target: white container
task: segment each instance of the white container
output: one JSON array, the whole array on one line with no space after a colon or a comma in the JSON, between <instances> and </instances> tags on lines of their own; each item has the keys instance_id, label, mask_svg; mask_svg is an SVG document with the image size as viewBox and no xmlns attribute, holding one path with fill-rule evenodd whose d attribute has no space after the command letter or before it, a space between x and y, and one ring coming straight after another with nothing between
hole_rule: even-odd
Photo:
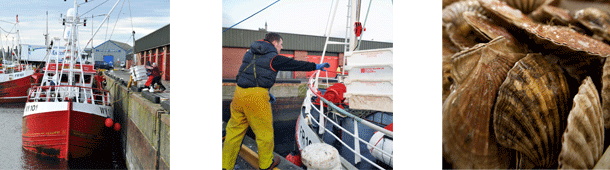
<instances>
[{"instance_id":1,"label":"white container","mask_svg":"<svg viewBox=\"0 0 610 170\"><path fill-rule=\"evenodd\" d=\"M348 66L352 65L369 64L389 64L393 63L393 48L387 48L383 49L375 49L369 50L355 51L349 54L346 54L347 60L347 64Z\"/></svg>"},{"instance_id":2,"label":"white container","mask_svg":"<svg viewBox=\"0 0 610 170\"><path fill-rule=\"evenodd\" d=\"M373 110L389 112L393 112L393 48L388 48L386 49L380 49L357 51L352 53L346 54L347 64L344 68L350 72L344 82L347 90L344 96L348 99L350 107L354 109Z\"/></svg>"},{"instance_id":3,"label":"white container","mask_svg":"<svg viewBox=\"0 0 610 170\"><path fill-rule=\"evenodd\" d=\"M349 73L349 75L348 79L352 81L362 80L363 81L375 81L392 80L393 78L393 64L385 64L383 65L362 65L358 66L350 65L348 73Z\"/></svg>"},{"instance_id":4,"label":"white container","mask_svg":"<svg viewBox=\"0 0 610 170\"><path fill-rule=\"evenodd\" d=\"M347 93L360 94L375 94L392 95L393 93L393 83L391 79L376 81L357 80L353 80L349 79L351 80L346 80L345 82Z\"/></svg>"},{"instance_id":5,"label":"white container","mask_svg":"<svg viewBox=\"0 0 610 170\"><path fill-rule=\"evenodd\" d=\"M139 65L130 68L130 72L132 76L135 80L136 81L144 80L148 78L148 76L146 74L146 70L144 66L143 65Z\"/></svg>"}]
</instances>

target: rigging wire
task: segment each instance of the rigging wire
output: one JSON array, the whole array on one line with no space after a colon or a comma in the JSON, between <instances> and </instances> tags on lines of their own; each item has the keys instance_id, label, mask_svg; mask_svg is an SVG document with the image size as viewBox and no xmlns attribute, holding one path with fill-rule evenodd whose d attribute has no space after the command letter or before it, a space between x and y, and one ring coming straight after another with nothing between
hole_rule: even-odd
<instances>
[{"instance_id":1,"label":"rigging wire","mask_svg":"<svg viewBox=\"0 0 610 170\"><path fill-rule=\"evenodd\" d=\"M280 1L281 0L278 0L276 1L264 8L250 16L243 20L224 30L223 29L223 33L228 30L239 24L244 21L250 18L255 15L271 6Z\"/></svg>"},{"instance_id":2,"label":"rigging wire","mask_svg":"<svg viewBox=\"0 0 610 170\"><path fill-rule=\"evenodd\" d=\"M4 30L1 26L0 29L1 30L8 34L14 34L17 32L11 32ZM8 35L7 34L7 36L8 36Z\"/></svg>"},{"instance_id":3,"label":"rigging wire","mask_svg":"<svg viewBox=\"0 0 610 170\"><path fill-rule=\"evenodd\" d=\"M80 16L78 17L81 17L88 13L89 12L97 8L105 3L109 1L110 0L107 0L103 2L95 7L84 13Z\"/></svg>"},{"instance_id":4,"label":"rigging wire","mask_svg":"<svg viewBox=\"0 0 610 170\"><path fill-rule=\"evenodd\" d=\"M132 38L133 34L131 36L130 34L130 38L129 36L125 42L127 45L128 43L128 41Z\"/></svg>"},{"instance_id":5,"label":"rigging wire","mask_svg":"<svg viewBox=\"0 0 610 170\"><path fill-rule=\"evenodd\" d=\"M130 16L131 28L132 26L132 32L134 32L133 24L132 13L131 12L130 1L128 0L128 4ZM132 33L132 36L135 36L133 34L135 33ZM134 41L134 45L135 47L135 43Z\"/></svg>"},{"instance_id":6,"label":"rigging wire","mask_svg":"<svg viewBox=\"0 0 610 170\"><path fill-rule=\"evenodd\" d=\"M115 22L115 24L112 31L110 35L110 38L108 39L111 39L114 31L119 20L119 18L121 14L122 10L124 6L124 3L127 1L123 1L122 7L121 8L117 16L117 18Z\"/></svg>"}]
</instances>

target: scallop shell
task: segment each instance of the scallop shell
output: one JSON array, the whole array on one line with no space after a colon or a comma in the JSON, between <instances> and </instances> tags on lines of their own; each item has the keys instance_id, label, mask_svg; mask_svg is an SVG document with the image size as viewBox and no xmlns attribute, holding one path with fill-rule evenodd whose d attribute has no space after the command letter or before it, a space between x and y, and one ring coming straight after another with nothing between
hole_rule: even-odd
<instances>
[{"instance_id":1,"label":"scallop shell","mask_svg":"<svg viewBox=\"0 0 610 170\"><path fill-rule=\"evenodd\" d=\"M606 129L610 128L610 60L605 60L603 67L602 86L601 94L602 98L602 106L604 122L604 126Z\"/></svg>"},{"instance_id":2,"label":"scallop shell","mask_svg":"<svg viewBox=\"0 0 610 170\"><path fill-rule=\"evenodd\" d=\"M575 22L575 21L569 13L569 10L547 5L544 5L538 10L530 14L533 20L543 23L551 23L556 25L569 26L570 23Z\"/></svg>"},{"instance_id":3,"label":"scallop shell","mask_svg":"<svg viewBox=\"0 0 610 170\"><path fill-rule=\"evenodd\" d=\"M490 0L479 0L480 3L486 11L492 13L506 22L507 22L526 32L531 37L535 40L535 44L541 45L543 47L537 49L543 49L547 52L557 54L561 54L565 56L587 56L610 57L610 46L602 42L581 34L571 29L564 27L545 25L535 23L528 17L524 15L518 10L516 10L502 2Z\"/></svg>"},{"instance_id":4,"label":"scallop shell","mask_svg":"<svg viewBox=\"0 0 610 170\"><path fill-rule=\"evenodd\" d=\"M604 11L596 8L587 8L580 10L576 11L574 15L575 20L576 20L590 30L596 35L606 40L606 41L610 41L610 15Z\"/></svg>"},{"instance_id":5,"label":"scallop shell","mask_svg":"<svg viewBox=\"0 0 610 170\"><path fill-rule=\"evenodd\" d=\"M496 38L494 43L489 42L485 44L479 44L469 49L461 51L453 56L451 63L452 67L451 71L454 81L459 85L470 75L472 70L478 66L480 58L474 57L463 57L473 55L469 53L481 53L480 49L490 45L492 50L502 53L503 57L508 59L512 61L511 66L517 61L526 55L520 53L516 53L509 48L507 44L508 42L505 38L501 36Z\"/></svg>"},{"instance_id":6,"label":"scallop shell","mask_svg":"<svg viewBox=\"0 0 610 170\"><path fill-rule=\"evenodd\" d=\"M449 5L455 2L461 1L459 0L443 0L442 3L442 7L444 8Z\"/></svg>"},{"instance_id":7,"label":"scallop shell","mask_svg":"<svg viewBox=\"0 0 610 170\"><path fill-rule=\"evenodd\" d=\"M481 7L478 1L474 0L467 0L463 1L456 2L444 8L442 13L443 25L444 29L451 40L454 44L463 50L471 47L481 42L477 40L483 38L482 36L475 33L472 29L465 21L462 15L463 12L470 11L477 13L483 13L484 11Z\"/></svg>"},{"instance_id":8,"label":"scallop shell","mask_svg":"<svg viewBox=\"0 0 610 170\"><path fill-rule=\"evenodd\" d=\"M502 20L519 27L526 27L529 25L523 25L533 23L533 20L527 16L519 10L512 7L502 1L492 0L479 0L479 4L485 9L486 13L489 13L494 14L489 16L494 16L501 19ZM494 18L492 17L492 19L496 19Z\"/></svg>"},{"instance_id":9,"label":"scallop shell","mask_svg":"<svg viewBox=\"0 0 610 170\"><path fill-rule=\"evenodd\" d=\"M449 95L443 104L443 149L445 153L447 161L453 165L453 168L508 168L510 161L510 151L498 145L491 131L490 125L491 110L496 97L496 93L500 84L504 79L509 69L519 58L505 52L505 38L499 37L485 44L479 44L472 48L473 50L463 51L454 55L453 60L453 68L459 67L464 65L455 65L455 61L467 60L472 66L471 70L466 74L462 83L458 85L454 91Z\"/></svg>"},{"instance_id":10,"label":"scallop shell","mask_svg":"<svg viewBox=\"0 0 610 170\"><path fill-rule=\"evenodd\" d=\"M547 0L500 0L504 2L505 2L512 7L521 11L526 14L528 14L534 11L540 7L544 4L547 3Z\"/></svg>"},{"instance_id":11,"label":"scallop shell","mask_svg":"<svg viewBox=\"0 0 610 170\"><path fill-rule=\"evenodd\" d=\"M457 52L457 51L453 49L450 40L449 40L444 37L443 38L443 43L442 50L443 54L442 59L442 97L443 95L442 100L443 102L453 89L452 87L454 83L451 73L451 56Z\"/></svg>"},{"instance_id":12,"label":"scallop shell","mask_svg":"<svg viewBox=\"0 0 610 170\"><path fill-rule=\"evenodd\" d=\"M590 77L587 77L583 83L579 88L579 92L574 98L572 109L568 116L567 123L567 127L563 135L561 151L559 157L559 169L590 169L594 167L598 160L602 155L604 151L604 125L600 101L597 90Z\"/></svg>"},{"instance_id":13,"label":"scallop shell","mask_svg":"<svg viewBox=\"0 0 610 170\"><path fill-rule=\"evenodd\" d=\"M443 25L452 25L456 27L461 27L461 26L466 24L464 19L462 17L462 13L468 11L472 11L476 13L484 13L484 11L477 0L466 0L462 1L456 2L448 6L443 9L442 14Z\"/></svg>"},{"instance_id":14,"label":"scallop shell","mask_svg":"<svg viewBox=\"0 0 610 170\"><path fill-rule=\"evenodd\" d=\"M507 77L499 88L498 95L493 114L493 129L497 140L502 146L516 150L521 153L539 168L555 168L557 163L557 159L560 149L560 143L561 135L565 127L565 117L568 113L569 109L569 99L570 95L567 80L563 74L561 68L557 65L551 62L549 58L538 54L528 54L526 57L517 62L514 66L508 73Z\"/></svg>"},{"instance_id":15,"label":"scallop shell","mask_svg":"<svg viewBox=\"0 0 610 170\"><path fill-rule=\"evenodd\" d=\"M478 13L468 11L463 13L463 16L467 23L479 33L484 36L489 40L491 40L501 36L505 37L507 41L507 46L515 52L519 52L526 51L518 47L516 40L506 29L495 24L488 18Z\"/></svg>"}]
</instances>

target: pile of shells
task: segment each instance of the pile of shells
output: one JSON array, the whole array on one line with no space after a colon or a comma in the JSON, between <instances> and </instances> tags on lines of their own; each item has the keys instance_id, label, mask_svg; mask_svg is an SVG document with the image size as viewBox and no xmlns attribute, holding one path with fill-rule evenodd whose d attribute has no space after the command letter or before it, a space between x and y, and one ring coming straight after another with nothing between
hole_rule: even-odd
<instances>
[{"instance_id":1,"label":"pile of shells","mask_svg":"<svg viewBox=\"0 0 610 170\"><path fill-rule=\"evenodd\" d=\"M561 1L556 0L443 0L442 59L443 154L444 168L518 168L523 169L542 168L591 169L596 165L610 142L603 132L610 127L610 61L606 58L610 57L610 13L592 7L571 11L560 7Z\"/></svg>"}]
</instances>

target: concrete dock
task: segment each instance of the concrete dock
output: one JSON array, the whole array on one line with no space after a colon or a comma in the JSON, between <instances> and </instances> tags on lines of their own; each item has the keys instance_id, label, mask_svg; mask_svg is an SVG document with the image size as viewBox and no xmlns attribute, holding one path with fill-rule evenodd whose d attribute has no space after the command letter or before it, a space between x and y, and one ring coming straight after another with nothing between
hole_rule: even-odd
<instances>
[{"instance_id":1,"label":"concrete dock","mask_svg":"<svg viewBox=\"0 0 610 170\"><path fill-rule=\"evenodd\" d=\"M128 169L170 169L170 123L169 100L170 83L167 81L162 82L167 90L161 93L139 92L127 89L126 85L129 80L129 73L126 71L119 71L115 70L105 72L107 84L106 89L110 91L112 97L115 102L114 106L116 122L122 125L121 135L122 141L122 147L124 150L126 163ZM139 82L138 85L143 86L144 82ZM152 100L157 99L157 101Z\"/></svg>"}]
</instances>

